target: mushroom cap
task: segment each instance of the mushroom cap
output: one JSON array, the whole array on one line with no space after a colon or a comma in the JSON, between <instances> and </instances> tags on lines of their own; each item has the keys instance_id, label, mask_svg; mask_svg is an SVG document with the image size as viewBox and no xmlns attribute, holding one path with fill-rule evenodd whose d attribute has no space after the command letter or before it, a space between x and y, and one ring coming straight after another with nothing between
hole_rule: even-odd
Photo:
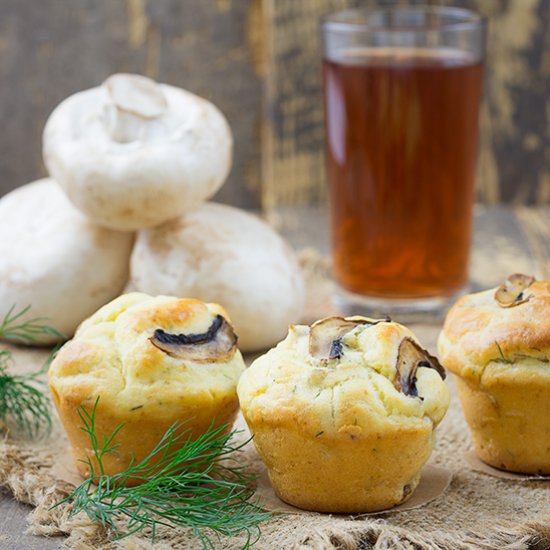
<instances>
[{"instance_id":1,"label":"mushroom cap","mask_svg":"<svg viewBox=\"0 0 550 550\"><path fill-rule=\"evenodd\" d=\"M98 224L115 229L130 230L154 226L176 217L211 197L221 186L229 173L232 157L232 135L225 117L212 103L180 88L155 82L139 75L116 74L112 76L101 86L77 93L64 100L51 114L46 124L43 137L44 162L53 178L57 180L75 206Z\"/></svg>"},{"instance_id":2,"label":"mushroom cap","mask_svg":"<svg viewBox=\"0 0 550 550\"><path fill-rule=\"evenodd\" d=\"M139 232L131 261L131 284L134 289L152 294L165 294L194 297L206 301L219 303L228 311L239 338L239 348L244 351L264 349L281 340L287 332L288 325L299 321L303 312L304 288L302 276L294 253L277 233L257 217L232 207L213 203L207 203L177 219L161 226Z\"/></svg>"},{"instance_id":3,"label":"mushroom cap","mask_svg":"<svg viewBox=\"0 0 550 550\"><path fill-rule=\"evenodd\" d=\"M32 306L21 321L36 317L47 317L46 322L68 337L72 335L79 323L122 291L127 281L130 255L134 238L132 233L114 231L94 225L71 204L55 181L51 179L43 179L18 188L2 198L0 204L0 319L4 316L13 305L17 311L27 306ZM53 342L52 337L43 342Z\"/></svg>"}]
</instances>

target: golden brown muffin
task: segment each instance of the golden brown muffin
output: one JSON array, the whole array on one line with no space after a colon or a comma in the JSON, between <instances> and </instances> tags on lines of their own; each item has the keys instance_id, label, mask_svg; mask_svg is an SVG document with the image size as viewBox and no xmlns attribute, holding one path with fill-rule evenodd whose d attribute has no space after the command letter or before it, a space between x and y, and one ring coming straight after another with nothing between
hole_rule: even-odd
<instances>
[{"instance_id":1,"label":"golden brown muffin","mask_svg":"<svg viewBox=\"0 0 550 550\"><path fill-rule=\"evenodd\" d=\"M532 282L531 277L515 274L498 288L462 297L449 311L438 344L441 360L445 367L456 375L462 407L471 430L476 452L481 460L498 468L516 472L550 474L550 281Z\"/></svg>"},{"instance_id":2,"label":"golden brown muffin","mask_svg":"<svg viewBox=\"0 0 550 550\"><path fill-rule=\"evenodd\" d=\"M434 440L434 429L444 416L449 403L449 393L442 379L444 373L437 361L420 347L411 331L396 323L357 317L344 318L332 317L308 326L292 326L286 339L252 364L239 380L238 391L241 408L252 434L257 451L267 467L272 485L280 498L295 506L310 510L338 513L367 512L390 508L408 499L418 484L422 467L430 455Z\"/></svg>"},{"instance_id":3,"label":"golden brown muffin","mask_svg":"<svg viewBox=\"0 0 550 550\"><path fill-rule=\"evenodd\" d=\"M169 427L176 422L185 422L184 429L190 429L193 439L205 432L212 423L217 427L233 423L238 407L236 385L245 365L236 345L237 339L223 309L215 304L208 304L195 300L133 293L121 296L103 307L80 326L74 338L59 351L49 370L49 383L58 412L69 438L78 470L84 477L89 474L87 465L81 461L91 456L89 435L81 430L82 423L77 408L84 407L90 412L99 396L95 419L97 436L102 440L103 435L110 436L119 425L125 423L115 440L120 446L118 453L104 455L105 474L113 474L125 470L132 456L139 461L150 453Z\"/></svg>"}]
</instances>

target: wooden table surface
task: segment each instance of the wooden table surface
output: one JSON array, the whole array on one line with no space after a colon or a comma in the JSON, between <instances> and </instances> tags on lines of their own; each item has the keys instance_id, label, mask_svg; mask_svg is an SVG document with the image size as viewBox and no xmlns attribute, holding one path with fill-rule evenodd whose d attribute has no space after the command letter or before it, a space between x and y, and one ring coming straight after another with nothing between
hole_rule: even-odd
<instances>
[{"instance_id":1,"label":"wooden table surface","mask_svg":"<svg viewBox=\"0 0 550 550\"><path fill-rule=\"evenodd\" d=\"M535 275L539 279L550 279L550 207L476 207L474 241L471 265L472 289L488 288L495 285L512 272L522 272ZM30 508L13 500L10 495L0 489L0 550L48 550L62 548L63 540L59 538L48 539L25 534L27 514ZM325 211L310 208L298 209L294 208L286 211L280 210L276 219L272 220L297 249L312 247L322 253L328 253L329 249L327 216ZM424 327L433 330L438 326Z\"/></svg>"}]
</instances>

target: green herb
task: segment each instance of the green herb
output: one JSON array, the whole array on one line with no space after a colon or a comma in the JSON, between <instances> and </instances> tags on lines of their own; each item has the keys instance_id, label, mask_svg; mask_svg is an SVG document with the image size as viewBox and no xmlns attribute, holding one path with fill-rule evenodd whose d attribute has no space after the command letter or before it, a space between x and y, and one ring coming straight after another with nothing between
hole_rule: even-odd
<instances>
[{"instance_id":1,"label":"green herb","mask_svg":"<svg viewBox=\"0 0 550 550\"><path fill-rule=\"evenodd\" d=\"M7 350L0 350L0 425L14 428L31 438L50 431L51 427L51 421L49 399L42 391L43 382L40 378L47 370L56 350L51 353L48 359L38 372L24 375L14 375L9 372L14 365L13 354ZM22 317L30 310L29 306L16 313L14 305L0 322L0 338L18 343L40 343L45 336L52 336L61 337L62 335L54 329L44 324L45 318L34 318L23 322Z\"/></svg>"},{"instance_id":2,"label":"green herb","mask_svg":"<svg viewBox=\"0 0 550 550\"><path fill-rule=\"evenodd\" d=\"M89 458L85 461L90 470L89 477L66 498L57 504L73 502L72 515L85 511L90 520L112 530L115 537L120 539L148 528L153 542L158 526L179 527L190 527L204 548L214 548L212 537L221 535L232 536L243 533L247 535L244 549L258 541L260 531L258 525L272 515L263 510L248 485L256 477L249 474L239 465L237 453L247 442L240 444L231 443L236 432L226 433L226 426L210 429L194 441L190 440L190 433L182 423L171 426L151 453L140 462L132 461L124 472L111 475L105 473L103 462L105 455L118 452L119 445L114 442L123 425L116 428L110 437L104 436L100 441L95 430L95 419L98 397L91 412L82 407L77 411L83 423L82 430L89 435L92 452L98 467L94 469L94 462ZM129 480L141 482L138 486L125 487Z\"/></svg>"},{"instance_id":3,"label":"green herb","mask_svg":"<svg viewBox=\"0 0 550 550\"><path fill-rule=\"evenodd\" d=\"M53 352L39 372L25 375L11 375L8 370L13 364L13 358L11 352L4 350L0 350L0 423L8 427L13 426L29 438L36 437L44 433L49 433L51 426L50 405L47 397L39 387L45 383L37 378L42 375L47 368L53 357Z\"/></svg>"},{"instance_id":4,"label":"green herb","mask_svg":"<svg viewBox=\"0 0 550 550\"><path fill-rule=\"evenodd\" d=\"M498 342L495 339L495 344L498 350L502 361L506 363L510 363L511 361L506 358Z\"/></svg>"},{"instance_id":5,"label":"green herb","mask_svg":"<svg viewBox=\"0 0 550 550\"><path fill-rule=\"evenodd\" d=\"M52 327L46 324L47 318L43 317L38 317L32 318L26 321L22 321L22 317L30 310L30 306L25 307L20 311L16 313L14 304L9 310L3 319L0 323L0 339L12 341L16 343L29 344L39 344L43 341L45 336L63 340L67 338Z\"/></svg>"}]
</instances>

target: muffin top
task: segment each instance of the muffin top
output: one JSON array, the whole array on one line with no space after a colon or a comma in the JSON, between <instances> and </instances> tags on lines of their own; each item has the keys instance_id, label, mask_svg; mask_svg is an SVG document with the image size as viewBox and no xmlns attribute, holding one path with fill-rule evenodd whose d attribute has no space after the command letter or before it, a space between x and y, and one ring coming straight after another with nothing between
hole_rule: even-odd
<instances>
[{"instance_id":1,"label":"muffin top","mask_svg":"<svg viewBox=\"0 0 550 550\"><path fill-rule=\"evenodd\" d=\"M100 394L103 407L110 403L119 410L147 407L149 413L162 417L172 416L174 410L187 402L199 399L203 401L234 394L239 376L244 369L244 362L237 348L237 339L222 307L216 304L209 304L196 300L163 296L153 297L139 292L123 295L104 306L80 325L73 339L62 347L49 369L49 382L53 392L69 406L76 407L84 403L92 404Z\"/></svg>"},{"instance_id":2,"label":"muffin top","mask_svg":"<svg viewBox=\"0 0 550 550\"><path fill-rule=\"evenodd\" d=\"M499 287L485 291L464 296L452 307L447 316L437 344L442 362L449 370L466 378L478 381L488 365L508 368L512 365L538 369L550 376L550 281L535 281L530 277L519 274L513 274Z\"/></svg>"},{"instance_id":3,"label":"muffin top","mask_svg":"<svg viewBox=\"0 0 550 550\"><path fill-rule=\"evenodd\" d=\"M292 423L313 434L343 433L357 437L363 432L383 432L389 428L415 429L422 425L440 423L448 407L450 395L442 378L444 373L437 360L420 347L413 333L405 327L390 321L379 321L358 316L349 318L333 317L319 321L311 326L291 326L287 338L276 347L256 360L240 379L238 389L241 407L250 423L261 422L274 426Z\"/></svg>"}]
</instances>

